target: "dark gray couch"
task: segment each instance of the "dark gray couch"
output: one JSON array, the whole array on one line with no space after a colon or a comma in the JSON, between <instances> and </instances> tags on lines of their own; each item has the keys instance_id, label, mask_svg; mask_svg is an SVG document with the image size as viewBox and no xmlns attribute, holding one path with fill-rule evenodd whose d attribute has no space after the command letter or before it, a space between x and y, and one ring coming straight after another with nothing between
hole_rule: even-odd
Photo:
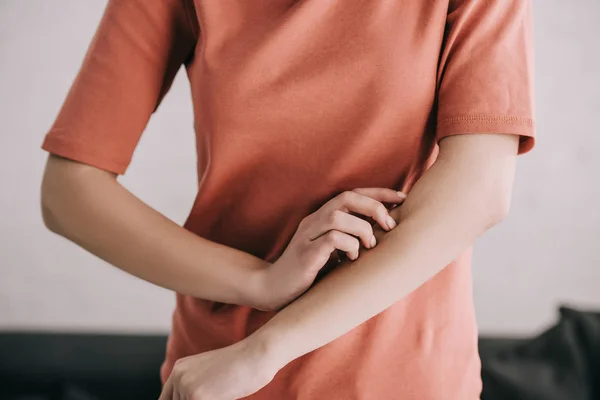
<instances>
[{"instance_id":1,"label":"dark gray couch","mask_svg":"<svg viewBox=\"0 0 600 400\"><path fill-rule=\"evenodd\" d=\"M158 370L163 358L166 341L166 336L4 332L0 334L0 400L84 400L157 399L160 389ZM482 337L480 341L480 353L482 360L483 400L600 400L600 313L587 312L561 307L559 322L538 336L529 338L504 338Z\"/></svg>"}]
</instances>

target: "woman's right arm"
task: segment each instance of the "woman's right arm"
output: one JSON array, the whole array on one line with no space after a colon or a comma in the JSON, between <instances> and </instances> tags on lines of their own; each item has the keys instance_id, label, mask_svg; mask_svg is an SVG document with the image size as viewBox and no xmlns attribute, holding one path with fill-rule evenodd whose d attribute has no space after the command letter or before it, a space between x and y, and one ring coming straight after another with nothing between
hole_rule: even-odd
<instances>
[{"instance_id":1,"label":"woman's right arm","mask_svg":"<svg viewBox=\"0 0 600 400\"><path fill-rule=\"evenodd\" d=\"M48 159L42 184L41 197L43 220L50 230L74 242L90 252L123 270L145 280L180 293L221 302L254 306L262 302L259 295L263 294L261 273L270 263L252 255L202 238L186 230L156 211L132 194L117 181L115 174L81 163L51 155Z\"/></svg>"},{"instance_id":2,"label":"woman's right arm","mask_svg":"<svg viewBox=\"0 0 600 400\"><path fill-rule=\"evenodd\" d=\"M386 188L366 188L340 194L304 219L282 256L273 264L245 252L204 239L184 229L150 207L123 187L116 179L117 175L82 163L51 155L48 159L42 183L41 198L43 220L48 228L122 270L147 281L183 294L226 303L247 305L261 309L278 309L293 300L308 288L333 251L338 250L346 252L352 260L357 258L361 239L365 247L372 247L374 238L371 224L348 213L350 211L371 217L388 230L389 213L382 203L402 203L405 195Z\"/></svg>"},{"instance_id":3,"label":"woman's right arm","mask_svg":"<svg viewBox=\"0 0 600 400\"><path fill-rule=\"evenodd\" d=\"M55 120L44 139L42 148L50 153L42 184L41 202L45 224L52 230L123 270L161 286L182 293L221 302L255 305L260 287L254 271L266 267L266 262L246 253L205 240L184 229L154 210L121 186L115 177L125 173L140 138L153 112L157 109L181 66L193 60L199 33L192 0L109 0L77 74Z\"/></svg>"}]
</instances>

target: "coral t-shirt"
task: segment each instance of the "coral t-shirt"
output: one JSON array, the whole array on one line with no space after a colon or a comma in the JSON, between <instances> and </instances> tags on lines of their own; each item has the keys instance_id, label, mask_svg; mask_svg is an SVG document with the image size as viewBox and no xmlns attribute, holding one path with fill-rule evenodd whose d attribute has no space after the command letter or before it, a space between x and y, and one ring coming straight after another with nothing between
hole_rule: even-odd
<instances>
[{"instance_id":1,"label":"coral t-shirt","mask_svg":"<svg viewBox=\"0 0 600 400\"><path fill-rule=\"evenodd\" d=\"M143 130L183 64L191 86L198 159L198 193L184 228L203 237L273 262L282 253L302 219L342 191L360 187L387 187L407 191L434 161L439 140L448 135L476 133L500 133L520 135L519 153L529 151L534 144L532 79L533 61L530 0L372 0L110 0L81 68L42 147L49 152L119 174L126 171ZM287 364L266 387L248 397L254 400L319 399L402 400L478 399L481 385L469 249L428 282L384 311L334 341ZM243 306L219 303L178 294L161 380L165 381L178 358L230 345L255 331L275 314Z\"/></svg>"}]
</instances>

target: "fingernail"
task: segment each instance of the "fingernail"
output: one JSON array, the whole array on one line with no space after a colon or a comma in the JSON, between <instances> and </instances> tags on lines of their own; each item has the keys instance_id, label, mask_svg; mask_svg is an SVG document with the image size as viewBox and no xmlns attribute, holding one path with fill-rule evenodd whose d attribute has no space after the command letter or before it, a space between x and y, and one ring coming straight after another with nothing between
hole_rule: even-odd
<instances>
[{"instance_id":1,"label":"fingernail","mask_svg":"<svg viewBox=\"0 0 600 400\"><path fill-rule=\"evenodd\" d=\"M390 216L388 216L386 220L387 226L388 224L389 229L393 229L396 225L396 223L394 219Z\"/></svg>"},{"instance_id":2,"label":"fingernail","mask_svg":"<svg viewBox=\"0 0 600 400\"><path fill-rule=\"evenodd\" d=\"M402 198L406 198L407 197L406 194L400 191L397 191L397 193L398 197Z\"/></svg>"},{"instance_id":3,"label":"fingernail","mask_svg":"<svg viewBox=\"0 0 600 400\"><path fill-rule=\"evenodd\" d=\"M371 249L373 246L374 248L377 242L375 236L372 236L370 242Z\"/></svg>"}]
</instances>

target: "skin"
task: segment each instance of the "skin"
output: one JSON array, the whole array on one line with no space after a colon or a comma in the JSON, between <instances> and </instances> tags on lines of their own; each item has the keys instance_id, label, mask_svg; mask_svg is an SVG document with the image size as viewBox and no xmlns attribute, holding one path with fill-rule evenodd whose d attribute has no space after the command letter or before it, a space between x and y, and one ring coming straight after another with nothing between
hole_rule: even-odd
<instances>
[{"instance_id":1,"label":"skin","mask_svg":"<svg viewBox=\"0 0 600 400\"><path fill-rule=\"evenodd\" d=\"M195 297L232 304L246 305L263 310L278 310L295 299L311 286L319 271L337 251L345 252L350 259L357 258L360 243L369 248L375 240L371 224L357 216L369 217L386 229L391 218L384 204L401 203L406 196L388 188L363 188L340 194L303 220L290 243L276 262L270 263L247 253L202 238L181 227L144 203L121 185L115 174L80 163L55 156L49 156L42 184L42 215L48 228L108 262L133 275L168 289Z\"/></svg>"},{"instance_id":2,"label":"skin","mask_svg":"<svg viewBox=\"0 0 600 400\"><path fill-rule=\"evenodd\" d=\"M498 223L508 214L519 139L517 135L489 134L467 134L446 137L440 141L440 153L435 163L414 186L403 205L389 212L398 223L395 228L387 232L377 227L373 230L379 244L373 249L365 249L356 261L346 260L308 291L274 316L271 320L247 338L230 346L188 357L178 360L163 390L160 399L233 400L252 394L270 382L278 371L291 361L332 341L390 306L414 290L449 264L487 230ZM366 297L370 298L369 302L360 301Z\"/></svg>"}]
</instances>

